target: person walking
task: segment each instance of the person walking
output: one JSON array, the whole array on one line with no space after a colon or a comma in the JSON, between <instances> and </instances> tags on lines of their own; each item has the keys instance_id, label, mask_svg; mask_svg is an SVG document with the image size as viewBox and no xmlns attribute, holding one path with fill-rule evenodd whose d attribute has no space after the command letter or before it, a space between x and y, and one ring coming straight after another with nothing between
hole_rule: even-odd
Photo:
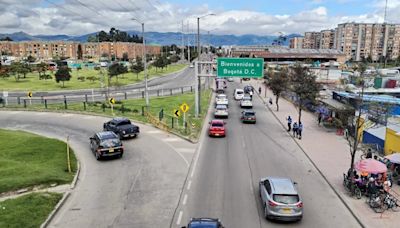
<instances>
[{"instance_id":1,"label":"person walking","mask_svg":"<svg viewBox=\"0 0 400 228\"><path fill-rule=\"evenodd\" d=\"M258 92L259 90L259 94L261 94L261 87L259 87Z\"/></svg>"},{"instance_id":2,"label":"person walking","mask_svg":"<svg viewBox=\"0 0 400 228\"><path fill-rule=\"evenodd\" d=\"M291 131L291 127L292 121L291 116L288 116L287 121L288 126L288 130L286 131L290 132Z\"/></svg>"},{"instance_id":3,"label":"person walking","mask_svg":"<svg viewBox=\"0 0 400 228\"><path fill-rule=\"evenodd\" d=\"M322 116L323 116L321 112L320 112L318 116L318 125L320 125L322 120Z\"/></svg>"},{"instance_id":4,"label":"person walking","mask_svg":"<svg viewBox=\"0 0 400 228\"><path fill-rule=\"evenodd\" d=\"M300 120L298 127L297 134L300 140L302 138L302 134L303 126L302 122Z\"/></svg>"},{"instance_id":5,"label":"person walking","mask_svg":"<svg viewBox=\"0 0 400 228\"><path fill-rule=\"evenodd\" d=\"M293 127L293 137L297 137L298 129L298 127L297 122L294 122Z\"/></svg>"},{"instance_id":6,"label":"person walking","mask_svg":"<svg viewBox=\"0 0 400 228\"><path fill-rule=\"evenodd\" d=\"M269 104L272 105L273 103L272 98L269 98Z\"/></svg>"}]
</instances>

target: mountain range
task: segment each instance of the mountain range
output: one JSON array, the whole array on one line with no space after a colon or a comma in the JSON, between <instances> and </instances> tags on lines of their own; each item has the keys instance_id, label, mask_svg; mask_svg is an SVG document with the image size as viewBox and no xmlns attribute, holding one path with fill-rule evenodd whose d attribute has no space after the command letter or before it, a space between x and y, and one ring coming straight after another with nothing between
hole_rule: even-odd
<instances>
[{"instance_id":1,"label":"mountain range","mask_svg":"<svg viewBox=\"0 0 400 228\"><path fill-rule=\"evenodd\" d=\"M201 34L201 40L203 44L210 44L214 46L231 45L271 45L278 36L269 35L265 36L251 35L219 35L211 34L209 35ZM30 35L26 33L22 32L15 32L17 33L5 34L0 34L0 38L10 37L14 41L32 41L36 40L45 41L54 41L58 40L65 41L71 41L86 42L89 36L93 36L97 33L93 33L85 34L80 36L58 35ZM182 33L174 32L167 32L163 33L159 32L146 32L145 35L147 43L161 45L169 45L173 44L182 45ZM185 34L185 45L187 45L187 38L189 37L190 45L196 45L196 34ZM287 46L289 43L289 39L295 37L302 37L298 34L290 34L285 37L287 38L282 45ZM141 35L141 33L137 31L128 31L129 35L136 34Z\"/></svg>"}]
</instances>

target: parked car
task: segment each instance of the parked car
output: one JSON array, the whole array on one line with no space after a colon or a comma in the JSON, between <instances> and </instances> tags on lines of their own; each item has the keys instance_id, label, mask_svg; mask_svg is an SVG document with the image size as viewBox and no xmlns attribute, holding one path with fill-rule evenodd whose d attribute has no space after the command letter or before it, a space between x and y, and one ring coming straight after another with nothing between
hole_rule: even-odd
<instances>
[{"instance_id":1,"label":"parked car","mask_svg":"<svg viewBox=\"0 0 400 228\"><path fill-rule=\"evenodd\" d=\"M183 226L182 228L224 228L220 220L219 219L211 218L192 218L187 226Z\"/></svg>"},{"instance_id":2,"label":"parked car","mask_svg":"<svg viewBox=\"0 0 400 228\"><path fill-rule=\"evenodd\" d=\"M121 139L128 137L136 137L140 132L140 131L139 127L131 123L129 119L121 117L117 117L103 124L103 127L104 131L112 131L118 135Z\"/></svg>"},{"instance_id":3,"label":"parked car","mask_svg":"<svg viewBox=\"0 0 400 228\"><path fill-rule=\"evenodd\" d=\"M120 158L123 156L124 150L122 142L120 140L118 135L111 131L103 131L105 132L100 132L95 134L94 136L90 137L90 145L91 149L95 156L97 160L99 160L104 157L116 156Z\"/></svg>"},{"instance_id":4,"label":"parked car","mask_svg":"<svg viewBox=\"0 0 400 228\"><path fill-rule=\"evenodd\" d=\"M242 111L242 113L241 118L240 118L243 123L256 123L256 113L252 110L246 110Z\"/></svg>"},{"instance_id":5,"label":"parked car","mask_svg":"<svg viewBox=\"0 0 400 228\"><path fill-rule=\"evenodd\" d=\"M266 178L262 178L259 184L259 188L262 204L264 208L264 216L268 219L275 219L285 221L298 221L302 219L303 215L303 203L301 199L295 186L297 184L291 180L287 178L273 177L268 177Z\"/></svg>"},{"instance_id":6,"label":"parked car","mask_svg":"<svg viewBox=\"0 0 400 228\"><path fill-rule=\"evenodd\" d=\"M218 136L225 137L226 135L225 122L221 120L217 120L215 119L209 122L209 136Z\"/></svg>"},{"instance_id":7,"label":"parked car","mask_svg":"<svg viewBox=\"0 0 400 228\"><path fill-rule=\"evenodd\" d=\"M234 92L234 99L237 100L241 100L244 96L244 90L242 89L235 89Z\"/></svg>"},{"instance_id":8,"label":"parked car","mask_svg":"<svg viewBox=\"0 0 400 228\"><path fill-rule=\"evenodd\" d=\"M225 105L217 105L215 109L214 116L216 118L228 118L228 107Z\"/></svg>"},{"instance_id":9,"label":"parked car","mask_svg":"<svg viewBox=\"0 0 400 228\"><path fill-rule=\"evenodd\" d=\"M244 96L240 102L240 107L243 108L252 108L253 106L251 99L249 96Z\"/></svg>"},{"instance_id":10,"label":"parked car","mask_svg":"<svg viewBox=\"0 0 400 228\"><path fill-rule=\"evenodd\" d=\"M216 97L216 105L224 105L228 106L228 102L229 103L226 95L224 94L218 94Z\"/></svg>"},{"instance_id":11,"label":"parked car","mask_svg":"<svg viewBox=\"0 0 400 228\"><path fill-rule=\"evenodd\" d=\"M234 80L234 78L232 77L228 77L227 80L229 82L233 82Z\"/></svg>"}]
</instances>

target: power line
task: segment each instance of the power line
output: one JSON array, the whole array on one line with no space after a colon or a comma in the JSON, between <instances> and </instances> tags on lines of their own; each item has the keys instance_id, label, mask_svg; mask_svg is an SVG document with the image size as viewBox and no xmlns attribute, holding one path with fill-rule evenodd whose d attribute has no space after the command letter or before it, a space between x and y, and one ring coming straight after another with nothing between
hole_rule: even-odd
<instances>
[{"instance_id":1,"label":"power line","mask_svg":"<svg viewBox=\"0 0 400 228\"><path fill-rule=\"evenodd\" d=\"M107 17L106 15L102 14L95 10L91 8L87 5L79 0L73 0L78 3L84 7L96 13L97 15Z\"/></svg>"}]
</instances>

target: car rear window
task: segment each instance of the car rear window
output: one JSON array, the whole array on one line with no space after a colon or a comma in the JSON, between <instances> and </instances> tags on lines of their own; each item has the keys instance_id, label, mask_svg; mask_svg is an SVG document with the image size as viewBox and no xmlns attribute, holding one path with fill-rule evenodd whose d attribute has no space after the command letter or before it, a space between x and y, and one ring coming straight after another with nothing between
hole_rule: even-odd
<instances>
[{"instance_id":1,"label":"car rear window","mask_svg":"<svg viewBox=\"0 0 400 228\"><path fill-rule=\"evenodd\" d=\"M118 126L127 125L131 124L130 120L125 120L120 122L119 121Z\"/></svg>"},{"instance_id":2,"label":"car rear window","mask_svg":"<svg viewBox=\"0 0 400 228\"><path fill-rule=\"evenodd\" d=\"M223 124L221 123L212 123L212 126L215 127L223 127Z\"/></svg>"},{"instance_id":3,"label":"car rear window","mask_svg":"<svg viewBox=\"0 0 400 228\"><path fill-rule=\"evenodd\" d=\"M121 141L118 139L114 138L112 139L106 139L101 141L101 146L103 146L105 148L109 148L119 146L121 146Z\"/></svg>"},{"instance_id":4,"label":"car rear window","mask_svg":"<svg viewBox=\"0 0 400 228\"><path fill-rule=\"evenodd\" d=\"M254 116L255 114L256 113L246 112L243 114L246 116Z\"/></svg>"},{"instance_id":5,"label":"car rear window","mask_svg":"<svg viewBox=\"0 0 400 228\"><path fill-rule=\"evenodd\" d=\"M237 91L236 94L243 94L245 92L241 91Z\"/></svg>"},{"instance_id":6,"label":"car rear window","mask_svg":"<svg viewBox=\"0 0 400 228\"><path fill-rule=\"evenodd\" d=\"M273 200L276 202L286 204L294 204L298 202L299 202L299 196L297 195L290 195L278 194L274 194L273 196Z\"/></svg>"},{"instance_id":7,"label":"car rear window","mask_svg":"<svg viewBox=\"0 0 400 228\"><path fill-rule=\"evenodd\" d=\"M218 228L218 224L215 222L194 222L196 223L191 223L189 227L192 228Z\"/></svg>"}]
</instances>

